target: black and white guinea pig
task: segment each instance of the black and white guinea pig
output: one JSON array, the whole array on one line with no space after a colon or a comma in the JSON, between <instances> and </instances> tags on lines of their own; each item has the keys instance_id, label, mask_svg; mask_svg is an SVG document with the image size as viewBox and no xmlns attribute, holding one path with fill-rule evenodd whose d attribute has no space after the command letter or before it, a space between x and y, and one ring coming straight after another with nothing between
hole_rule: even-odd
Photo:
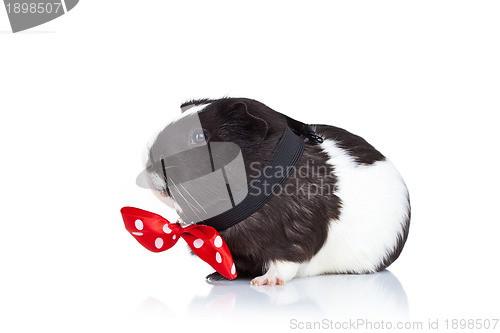
<instances>
[{"instance_id":1,"label":"black and white guinea pig","mask_svg":"<svg viewBox=\"0 0 500 333\"><path fill-rule=\"evenodd\" d=\"M252 285L281 284L294 278L332 273L371 273L383 270L398 258L407 239L410 219L409 195L403 179L390 161L362 138L345 130L327 125L308 125L323 141L306 140L303 153L296 168L310 168L315 165L315 172L291 174L286 183L288 190L275 195L253 214L220 233L230 249L239 277L252 277ZM240 147L249 182L256 175L255 164L264 165L271 160L275 149L286 127L290 125L289 118L257 101L243 98L225 98L216 100L203 99L185 103L181 107L188 110L183 115L197 113L203 128L203 135L209 140L215 142L234 142ZM179 211L181 207L168 195L169 191L160 169L148 168L148 174L153 188L159 197ZM179 131L174 121L159 133L158 137ZM314 185L327 189L319 195L312 195L306 191ZM172 141L172 145L184 145L197 138L188 139L181 142ZM149 149L158 149L158 138ZM217 272L206 277L215 279L219 276ZM184 134L175 136L184 138Z\"/></svg>"}]
</instances>

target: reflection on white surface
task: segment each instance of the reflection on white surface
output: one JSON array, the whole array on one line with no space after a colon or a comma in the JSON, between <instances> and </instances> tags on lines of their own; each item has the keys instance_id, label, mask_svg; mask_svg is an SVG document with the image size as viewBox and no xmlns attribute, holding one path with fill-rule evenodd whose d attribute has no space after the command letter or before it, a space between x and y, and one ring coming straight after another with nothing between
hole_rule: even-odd
<instances>
[{"instance_id":1,"label":"reflection on white surface","mask_svg":"<svg viewBox=\"0 0 500 333\"><path fill-rule=\"evenodd\" d=\"M287 327L290 319L305 320L340 320L361 318L366 319L409 320L409 309L406 294L398 279L388 270L374 274L360 275L326 275L292 280L284 286L251 286L248 280L243 280L211 282L212 288L206 296L194 296L188 304L186 322L192 323L201 319L204 323L225 321L229 319L236 320L240 324L256 325L271 318L275 320L281 320L281 327ZM156 314L156 319L160 316L171 321L180 319L168 309L176 309L176 304L164 303L154 298L149 298L137 309L136 314L144 318Z\"/></svg>"},{"instance_id":2,"label":"reflection on white surface","mask_svg":"<svg viewBox=\"0 0 500 333\"><path fill-rule=\"evenodd\" d=\"M216 313L229 312L240 313L257 312L288 315L295 313L316 317L342 318L351 317L384 317L399 318L408 316L408 303L406 295L397 278L389 270L375 274L359 275L327 275L293 280L284 286L250 286L248 280L215 283L209 295L205 297L194 297L190 305L190 313L204 313L208 311Z\"/></svg>"}]
</instances>

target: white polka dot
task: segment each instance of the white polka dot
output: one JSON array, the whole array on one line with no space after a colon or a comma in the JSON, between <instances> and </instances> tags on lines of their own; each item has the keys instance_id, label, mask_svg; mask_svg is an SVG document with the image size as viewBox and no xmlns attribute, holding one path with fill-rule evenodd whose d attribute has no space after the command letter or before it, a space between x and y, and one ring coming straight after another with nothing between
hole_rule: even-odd
<instances>
[{"instance_id":1,"label":"white polka dot","mask_svg":"<svg viewBox=\"0 0 500 333\"><path fill-rule=\"evenodd\" d=\"M141 232L132 232L132 234L137 236L141 236L144 234Z\"/></svg>"},{"instance_id":2,"label":"white polka dot","mask_svg":"<svg viewBox=\"0 0 500 333\"><path fill-rule=\"evenodd\" d=\"M222 245L222 238L219 236L217 236L214 241L214 245L218 248L220 248Z\"/></svg>"},{"instance_id":3,"label":"white polka dot","mask_svg":"<svg viewBox=\"0 0 500 333\"><path fill-rule=\"evenodd\" d=\"M236 272L235 265L234 262L231 268L231 274L235 274Z\"/></svg>"},{"instance_id":4,"label":"white polka dot","mask_svg":"<svg viewBox=\"0 0 500 333\"><path fill-rule=\"evenodd\" d=\"M193 246L196 248L200 248L204 243L204 241L203 240L198 238L199 239L197 239L193 242Z\"/></svg>"},{"instance_id":5,"label":"white polka dot","mask_svg":"<svg viewBox=\"0 0 500 333\"><path fill-rule=\"evenodd\" d=\"M168 227L168 224L165 224L163 227L163 231L168 234L169 234L173 231Z\"/></svg>"},{"instance_id":6,"label":"white polka dot","mask_svg":"<svg viewBox=\"0 0 500 333\"><path fill-rule=\"evenodd\" d=\"M222 260L221 256L219 252L216 252L216 261L219 263L223 262L222 261Z\"/></svg>"},{"instance_id":7,"label":"white polka dot","mask_svg":"<svg viewBox=\"0 0 500 333\"><path fill-rule=\"evenodd\" d=\"M139 219L138 219L135 221L135 225L136 229L141 230L143 229L143 222Z\"/></svg>"},{"instance_id":8,"label":"white polka dot","mask_svg":"<svg viewBox=\"0 0 500 333\"><path fill-rule=\"evenodd\" d=\"M155 241L155 245L157 249L159 249L163 246L163 242L164 243L162 238L157 238Z\"/></svg>"},{"instance_id":9,"label":"white polka dot","mask_svg":"<svg viewBox=\"0 0 500 333\"><path fill-rule=\"evenodd\" d=\"M173 241L174 240L176 239L176 235L174 234L172 237Z\"/></svg>"}]
</instances>

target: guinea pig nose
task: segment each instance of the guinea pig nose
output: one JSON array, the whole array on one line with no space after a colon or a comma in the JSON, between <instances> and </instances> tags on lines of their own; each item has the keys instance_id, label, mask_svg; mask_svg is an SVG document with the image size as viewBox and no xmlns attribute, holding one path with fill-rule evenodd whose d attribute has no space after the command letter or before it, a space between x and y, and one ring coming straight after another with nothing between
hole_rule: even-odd
<instances>
[{"instance_id":1,"label":"guinea pig nose","mask_svg":"<svg viewBox=\"0 0 500 333\"><path fill-rule=\"evenodd\" d=\"M164 197L168 197L168 195L165 191L161 191L160 194L160 195Z\"/></svg>"}]
</instances>

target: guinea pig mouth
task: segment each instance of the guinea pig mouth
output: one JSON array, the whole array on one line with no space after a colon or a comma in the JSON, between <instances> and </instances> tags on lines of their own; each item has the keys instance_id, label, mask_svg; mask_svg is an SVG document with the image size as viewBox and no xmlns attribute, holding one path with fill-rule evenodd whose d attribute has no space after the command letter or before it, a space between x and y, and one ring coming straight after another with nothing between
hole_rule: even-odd
<instances>
[{"instance_id":1,"label":"guinea pig mouth","mask_svg":"<svg viewBox=\"0 0 500 333\"><path fill-rule=\"evenodd\" d=\"M169 197L169 196L166 191L160 191L160 195L163 197Z\"/></svg>"}]
</instances>

